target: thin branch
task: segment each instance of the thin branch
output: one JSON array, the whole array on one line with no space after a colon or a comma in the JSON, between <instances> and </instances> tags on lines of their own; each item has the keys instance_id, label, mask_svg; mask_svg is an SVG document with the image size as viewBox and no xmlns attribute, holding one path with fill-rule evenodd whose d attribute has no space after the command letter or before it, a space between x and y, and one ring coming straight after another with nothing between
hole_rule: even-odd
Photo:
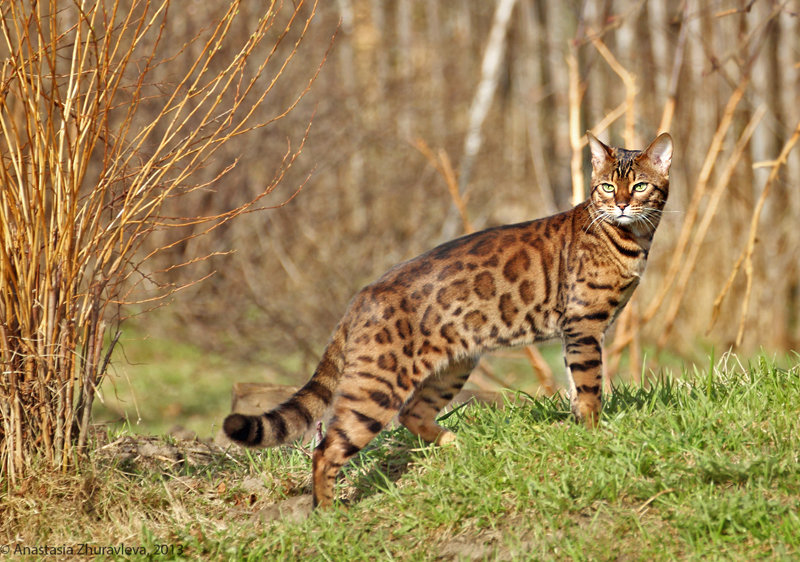
<instances>
[{"instance_id":1,"label":"thin branch","mask_svg":"<svg viewBox=\"0 0 800 562\"><path fill-rule=\"evenodd\" d=\"M580 108L584 90L579 73L577 55L573 44L566 59L568 69L569 85L568 93L569 129L569 139L571 150L570 171L572 182L572 204L577 205L585 199L585 191L583 171L583 156L582 151L585 141L580 122Z\"/></svg>"},{"instance_id":2,"label":"thin branch","mask_svg":"<svg viewBox=\"0 0 800 562\"><path fill-rule=\"evenodd\" d=\"M679 276L675 284L672 300L668 309L658 342L660 348L664 346L672 330L687 289L689 279L693 272L701 252L702 245L713 222L723 195L728 186L742 155L758 125L766 112L766 107L762 104L753 114L750 120L742 132L721 173L709 197L703 217L694 234L692 245L685 259Z\"/></svg>"},{"instance_id":3,"label":"thin branch","mask_svg":"<svg viewBox=\"0 0 800 562\"><path fill-rule=\"evenodd\" d=\"M753 283L753 270L752 259L757 241L758 224L766 200L781 168L785 164L789 154L800 138L800 122L798 122L791 137L787 140L778 156L775 160L761 193L751 217L748 239L743 252L737 260L726 282L714 303L712 318L709 330L713 327L719 314L720 307L743 263L746 280L745 294L741 304L740 319L735 342L737 347L741 345L744 336L747 314Z\"/></svg>"},{"instance_id":4,"label":"thin branch","mask_svg":"<svg viewBox=\"0 0 800 562\"><path fill-rule=\"evenodd\" d=\"M663 302L667 295L673 288L676 277L682 268L687 249L699 211L701 202L705 196L712 171L718 159L718 155L721 150L723 141L732 123L734 113L743 97L750 78L746 75L740 82L738 87L733 91L729 98L709 147L695 186L692 190L692 198L689 204L681 231L673 253L671 262L657 295L651 302L650 306L642 316L642 322L649 322L661 308Z\"/></svg>"}]
</instances>

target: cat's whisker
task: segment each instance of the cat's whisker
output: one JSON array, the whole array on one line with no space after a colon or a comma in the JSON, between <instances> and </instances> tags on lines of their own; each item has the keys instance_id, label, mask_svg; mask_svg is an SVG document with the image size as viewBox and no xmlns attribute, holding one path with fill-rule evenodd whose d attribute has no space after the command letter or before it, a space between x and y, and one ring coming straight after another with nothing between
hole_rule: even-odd
<instances>
[{"instance_id":1,"label":"cat's whisker","mask_svg":"<svg viewBox=\"0 0 800 562\"><path fill-rule=\"evenodd\" d=\"M611 218L611 215L604 211L599 211L598 213L586 227L584 230L584 232L588 233L590 229L602 222L608 222L609 218Z\"/></svg>"},{"instance_id":2,"label":"cat's whisker","mask_svg":"<svg viewBox=\"0 0 800 562\"><path fill-rule=\"evenodd\" d=\"M685 212L684 210L661 209L653 208L647 208L646 211L650 213L656 213L660 214L669 213L681 214Z\"/></svg>"},{"instance_id":3,"label":"cat's whisker","mask_svg":"<svg viewBox=\"0 0 800 562\"><path fill-rule=\"evenodd\" d=\"M643 215L642 215L639 222L645 223L648 227L654 231L657 227L657 225L650 217Z\"/></svg>"}]
</instances>

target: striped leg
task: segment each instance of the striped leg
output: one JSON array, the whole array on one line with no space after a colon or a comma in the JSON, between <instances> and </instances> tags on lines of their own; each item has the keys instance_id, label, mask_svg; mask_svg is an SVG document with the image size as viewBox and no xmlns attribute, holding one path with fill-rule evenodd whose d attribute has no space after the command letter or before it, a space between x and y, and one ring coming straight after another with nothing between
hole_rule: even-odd
<instances>
[{"instance_id":1,"label":"striped leg","mask_svg":"<svg viewBox=\"0 0 800 562\"><path fill-rule=\"evenodd\" d=\"M564 348L568 379L570 384L570 400L573 413L578 421L583 423L589 428L595 428L599 421L602 397L602 335L581 334L566 337Z\"/></svg>"},{"instance_id":2,"label":"striped leg","mask_svg":"<svg viewBox=\"0 0 800 562\"><path fill-rule=\"evenodd\" d=\"M324 438L314 451L312 474L314 507L329 507L333 501L335 480L342 466L365 446L391 421L411 391L411 384L406 390L401 386L393 385L387 380L386 373L371 373L364 371L350 377L346 376L333 403L333 414Z\"/></svg>"},{"instance_id":3,"label":"striped leg","mask_svg":"<svg viewBox=\"0 0 800 562\"><path fill-rule=\"evenodd\" d=\"M438 425L435 421L437 414L448 404L464 385L477 362L477 359L469 358L453 364L440 373L427 377L402 408L399 418L400 422L414 434L426 441L441 444L449 443L455 439L454 433Z\"/></svg>"}]
</instances>

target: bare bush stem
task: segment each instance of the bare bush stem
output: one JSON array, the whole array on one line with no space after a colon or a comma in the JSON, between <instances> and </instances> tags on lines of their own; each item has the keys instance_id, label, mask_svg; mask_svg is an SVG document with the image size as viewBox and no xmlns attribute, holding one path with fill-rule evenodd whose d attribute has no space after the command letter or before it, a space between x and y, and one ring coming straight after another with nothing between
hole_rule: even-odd
<instances>
[{"instance_id":1,"label":"bare bush stem","mask_svg":"<svg viewBox=\"0 0 800 562\"><path fill-rule=\"evenodd\" d=\"M1 5L0 48L7 52L0 75L0 285L2 376L0 380L0 472L14 483L39 452L55 468L66 469L90 442L92 405L119 334L107 339L107 328L119 323L124 305L165 297L178 289L169 287L145 299L132 297L139 281L154 256L180 243L208 232L257 206L282 180L304 146L308 129L297 147L289 144L273 176L256 194L219 213L170 217L161 214L166 201L207 189L234 167L232 163L210 178L202 173L221 146L234 138L282 119L297 106L319 73L319 67L289 101L275 105L270 118L255 120L256 109L263 105L296 54L316 11L316 2L306 9L302 0L288 10L273 1L256 20L244 23L249 33L238 37L240 2L234 0L192 40L166 54L164 42L170 0L92 1L77 3L58 0L34 3L12 0ZM198 234L179 235L143 252L143 245L155 232L185 228L205 224ZM158 66L188 59L188 64L177 66L174 84L152 84L147 80ZM186 259L174 267L196 263L209 255ZM138 115L145 106L150 113L146 120Z\"/></svg>"},{"instance_id":2,"label":"bare bush stem","mask_svg":"<svg viewBox=\"0 0 800 562\"><path fill-rule=\"evenodd\" d=\"M777 158L770 163L771 170L752 214L747 242L740 256L735 263L726 282L715 300L709 330L713 327L718 317L721 305L729 291L736 276L744 263L746 282L745 296L742 301L740 312L740 318L735 342L737 347L741 345L744 335L747 316L753 283L753 270L752 259L757 241L758 224L766 200L782 166L786 163L787 158L793 147L800 139L800 122L798 122L791 137L787 140Z\"/></svg>"}]
</instances>

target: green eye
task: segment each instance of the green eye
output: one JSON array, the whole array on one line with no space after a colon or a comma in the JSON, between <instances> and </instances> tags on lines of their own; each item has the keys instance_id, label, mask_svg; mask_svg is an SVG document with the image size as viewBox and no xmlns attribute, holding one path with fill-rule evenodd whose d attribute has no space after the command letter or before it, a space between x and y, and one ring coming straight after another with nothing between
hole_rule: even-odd
<instances>
[{"instance_id":1,"label":"green eye","mask_svg":"<svg viewBox=\"0 0 800 562\"><path fill-rule=\"evenodd\" d=\"M600 184L601 189L607 193L613 193L616 189L614 185L607 183L604 183Z\"/></svg>"},{"instance_id":2,"label":"green eye","mask_svg":"<svg viewBox=\"0 0 800 562\"><path fill-rule=\"evenodd\" d=\"M644 182L639 182L641 183L636 183L633 187L633 191L638 192L642 192L646 190L649 186L649 184Z\"/></svg>"}]
</instances>

